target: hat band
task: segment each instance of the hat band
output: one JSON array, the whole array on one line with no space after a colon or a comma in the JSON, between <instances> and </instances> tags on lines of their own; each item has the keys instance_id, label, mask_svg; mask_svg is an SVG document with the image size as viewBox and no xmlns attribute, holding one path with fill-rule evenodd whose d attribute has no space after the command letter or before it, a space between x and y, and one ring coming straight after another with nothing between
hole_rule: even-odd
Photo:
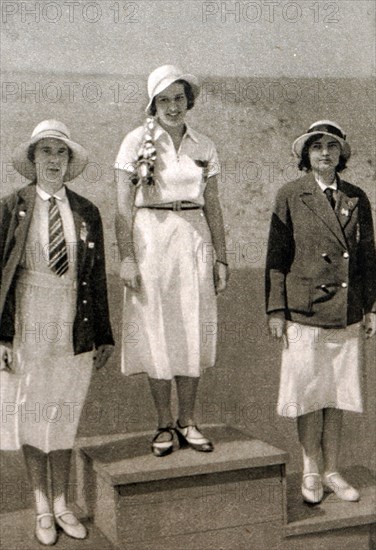
<instances>
[{"instance_id":1,"label":"hat band","mask_svg":"<svg viewBox=\"0 0 376 550\"><path fill-rule=\"evenodd\" d=\"M34 139L38 137L43 137L44 133L47 137L52 137L70 139L68 135L61 131L60 130L46 129L31 137Z\"/></svg>"},{"instance_id":2,"label":"hat band","mask_svg":"<svg viewBox=\"0 0 376 550\"><path fill-rule=\"evenodd\" d=\"M318 125L314 126L307 131L307 133L319 132L321 131L329 133L337 136L344 140L346 139L346 137L337 127L330 125L324 124L320 124L322 125Z\"/></svg>"}]
</instances>

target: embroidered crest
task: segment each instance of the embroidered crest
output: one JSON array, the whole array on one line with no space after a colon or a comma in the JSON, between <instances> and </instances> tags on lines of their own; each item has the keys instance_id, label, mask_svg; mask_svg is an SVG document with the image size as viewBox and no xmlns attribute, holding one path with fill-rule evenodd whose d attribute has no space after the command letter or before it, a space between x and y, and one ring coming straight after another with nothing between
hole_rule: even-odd
<instances>
[{"instance_id":1,"label":"embroidered crest","mask_svg":"<svg viewBox=\"0 0 376 550\"><path fill-rule=\"evenodd\" d=\"M206 160L194 160L195 164L202 169L203 179L204 183L208 178L209 168L209 162Z\"/></svg>"}]
</instances>

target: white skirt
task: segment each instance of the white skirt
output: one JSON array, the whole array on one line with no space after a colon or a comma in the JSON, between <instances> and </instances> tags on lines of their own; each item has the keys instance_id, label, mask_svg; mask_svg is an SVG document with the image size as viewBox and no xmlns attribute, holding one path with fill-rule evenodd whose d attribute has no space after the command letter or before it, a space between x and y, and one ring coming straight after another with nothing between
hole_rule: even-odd
<instances>
[{"instance_id":1,"label":"white skirt","mask_svg":"<svg viewBox=\"0 0 376 550\"><path fill-rule=\"evenodd\" d=\"M73 350L72 334L76 305L76 292L73 280L57 278L57 275L23 270L17 281L16 294L16 333L13 345L13 359L12 372L1 371L1 450L15 450L26 444L36 447L47 453L54 450L72 448L77 430L79 420L89 385L92 371L92 352L74 355Z\"/></svg>"},{"instance_id":2,"label":"white skirt","mask_svg":"<svg viewBox=\"0 0 376 550\"><path fill-rule=\"evenodd\" d=\"M215 361L217 322L217 308L213 277L213 250L210 231L202 209L177 212L173 211L139 208L136 213L133 232L137 259L142 279L141 290L137 292L126 289L124 299L122 350L122 372L127 375L143 372L156 379L170 379L178 375L199 377L203 368L214 366Z\"/></svg>"},{"instance_id":3,"label":"white skirt","mask_svg":"<svg viewBox=\"0 0 376 550\"><path fill-rule=\"evenodd\" d=\"M277 410L280 415L292 418L326 408L335 408L357 412L363 412L362 391L363 340L361 322L351 325L344 329L326 329L288 322L287 326L288 348L283 350L279 393Z\"/></svg>"}]
</instances>

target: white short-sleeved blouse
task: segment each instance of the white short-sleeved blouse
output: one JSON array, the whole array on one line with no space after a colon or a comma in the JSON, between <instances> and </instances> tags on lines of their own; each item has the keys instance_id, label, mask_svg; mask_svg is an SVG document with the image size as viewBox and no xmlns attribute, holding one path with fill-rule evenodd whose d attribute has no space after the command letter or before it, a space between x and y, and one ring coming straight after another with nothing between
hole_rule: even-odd
<instances>
[{"instance_id":1,"label":"white short-sleeved blouse","mask_svg":"<svg viewBox=\"0 0 376 550\"><path fill-rule=\"evenodd\" d=\"M154 139L157 155L154 168L154 175L155 185L147 186L139 186L136 193L135 206L140 207L148 206L176 201L189 201L202 206L205 204L204 195L206 180L204 173L203 162L207 165L207 178L219 174L219 160L214 144L210 139L187 126L178 151L177 152L169 134L160 125L156 124ZM127 134L123 141L116 159L115 168L130 172L134 171L137 158L144 133L144 127L139 127Z\"/></svg>"}]
</instances>

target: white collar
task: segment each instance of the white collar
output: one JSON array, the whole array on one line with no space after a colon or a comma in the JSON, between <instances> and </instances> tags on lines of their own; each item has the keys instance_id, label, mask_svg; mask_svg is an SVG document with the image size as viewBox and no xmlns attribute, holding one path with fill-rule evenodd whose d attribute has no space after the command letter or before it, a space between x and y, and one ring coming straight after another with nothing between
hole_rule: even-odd
<instances>
[{"instance_id":1,"label":"white collar","mask_svg":"<svg viewBox=\"0 0 376 550\"><path fill-rule=\"evenodd\" d=\"M185 123L186 130L185 131L182 137L183 140L187 137L191 138L194 142L198 143L198 138L197 134L190 126ZM161 135L165 134L169 134L168 133L156 120L156 125L154 137L156 141L157 140L159 139Z\"/></svg>"},{"instance_id":2,"label":"white collar","mask_svg":"<svg viewBox=\"0 0 376 550\"><path fill-rule=\"evenodd\" d=\"M42 200L45 201L49 200L52 196L59 200L63 200L66 196L66 188L64 184L53 196L45 191L37 184L36 185L36 189L37 193Z\"/></svg>"},{"instance_id":3,"label":"white collar","mask_svg":"<svg viewBox=\"0 0 376 550\"><path fill-rule=\"evenodd\" d=\"M328 188L337 191L338 187L337 186L337 179L335 179L331 185L328 185L320 180L319 178L315 178L316 182L319 186L323 192Z\"/></svg>"}]
</instances>

